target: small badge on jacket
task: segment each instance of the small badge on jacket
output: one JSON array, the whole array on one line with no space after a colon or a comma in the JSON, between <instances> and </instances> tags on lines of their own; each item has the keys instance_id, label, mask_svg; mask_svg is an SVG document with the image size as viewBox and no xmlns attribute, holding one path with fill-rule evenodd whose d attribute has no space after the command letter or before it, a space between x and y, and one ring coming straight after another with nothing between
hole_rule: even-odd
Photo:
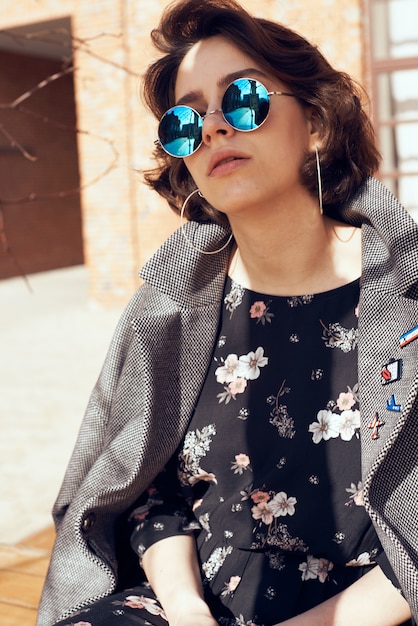
<instances>
[{"instance_id":1,"label":"small badge on jacket","mask_svg":"<svg viewBox=\"0 0 418 626\"><path fill-rule=\"evenodd\" d=\"M401 412L402 410L402 405L398 404L395 398L395 394L392 394L389 400L387 400L386 404L386 408L388 411L397 412Z\"/></svg>"},{"instance_id":2,"label":"small badge on jacket","mask_svg":"<svg viewBox=\"0 0 418 626\"><path fill-rule=\"evenodd\" d=\"M391 360L386 364L382 367L381 374L381 383L384 385L394 382L401 379L402 373L402 358L397 360Z\"/></svg>"},{"instance_id":3,"label":"small badge on jacket","mask_svg":"<svg viewBox=\"0 0 418 626\"><path fill-rule=\"evenodd\" d=\"M400 347L402 348L406 346L411 342L418 338L418 326L415 326L415 327L402 335L401 334L400 341Z\"/></svg>"},{"instance_id":4,"label":"small badge on jacket","mask_svg":"<svg viewBox=\"0 0 418 626\"><path fill-rule=\"evenodd\" d=\"M379 417L379 415L377 411L374 415L372 422L370 422L369 427L372 431L371 436L372 440L375 440L379 438L379 431L378 429L384 425L384 421L382 421Z\"/></svg>"}]
</instances>

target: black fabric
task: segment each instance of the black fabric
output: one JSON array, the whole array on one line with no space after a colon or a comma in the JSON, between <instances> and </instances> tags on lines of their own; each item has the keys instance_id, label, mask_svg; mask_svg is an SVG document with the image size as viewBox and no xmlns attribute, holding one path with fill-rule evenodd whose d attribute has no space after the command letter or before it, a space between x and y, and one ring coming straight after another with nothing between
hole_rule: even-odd
<instances>
[{"instance_id":1,"label":"black fabric","mask_svg":"<svg viewBox=\"0 0 418 626\"><path fill-rule=\"evenodd\" d=\"M372 567L383 550L364 506L361 478L357 367L359 281L322 294L286 298L259 294L246 290L228 279L223 300L222 321L210 368L199 401L180 450L150 487L148 505L139 507L132 515L139 521L131 542L140 557L151 544L169 536L200 530L197 541L203 579L211 607L219 623L232 626L238 620L254 624L275 624L309 609L346 588Z\"/></svg>"}]
</instances>

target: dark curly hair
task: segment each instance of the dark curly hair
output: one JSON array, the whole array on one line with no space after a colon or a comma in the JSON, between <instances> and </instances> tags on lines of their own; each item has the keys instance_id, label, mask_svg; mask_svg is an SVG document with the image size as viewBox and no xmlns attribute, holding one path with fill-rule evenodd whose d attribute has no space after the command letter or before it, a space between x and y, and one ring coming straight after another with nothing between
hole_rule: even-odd
<instances>
[{"instance_id":1,"label":"dark curly hair","mask_svg":"<svg viewBox=\"0 0 418 626\"><path fill-rule=\"evenodd\" d=\"M151 32L152 42L163 55L149 66L144 76L143 93L145 102L158 120L174 103L174 94L178 68L187 52L199 41L217 35L222 35L255 61L266 71L287 85L303 105L312 108L320 124L322 139L320 154L324 212L330 215L335 214L337 207L345 204L365 179L378 169L380 158L371 121L361 105L362 90L346 73L335 70L317 48L297 33L276 22L252 16L234 0L180 0L168 6L163 14L159 26ZM167 200L172 208L178 212L185 198L196 187L183 161L169 156L158 144L154 153L157 166L145 172L145 182ZM216 221L224 224L227 217L200 199L188 202L186 217L198 221ZM314 196L318 194L315 154L307 154L301 170L301 181Z\"/></svg>"}]
</instances>

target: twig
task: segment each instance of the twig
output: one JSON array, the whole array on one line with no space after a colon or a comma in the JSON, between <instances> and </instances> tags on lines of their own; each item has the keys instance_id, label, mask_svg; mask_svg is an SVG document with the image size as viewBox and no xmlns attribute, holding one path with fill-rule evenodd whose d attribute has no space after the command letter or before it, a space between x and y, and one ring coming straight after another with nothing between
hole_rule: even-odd
<instances>
[{"instance_id":1,"label":"twig","mask_svg":"<svg viewBox=\"0 0 418 626\"><path fill-rule=\"evenodd\" d=\"M8 241L5 229L4 222L4 215L2 207L2 203L0 200L0 243L2 247L5 254L10 257L16 268L19 275L24 281L30 293L33 293L33 290L27 276L24 271L12 249Z\"/></svg>"},{"instance_id":2,"label":"twig","mask_svg":"<svg viewBox=\"0 0 418 626\"><path fill-rule=\"evenodd\" d=\"M59 72L53 74L41 81L31 89L27 91L10 103L0 103L0 109L17 109L20 104L29 98L35 93L49 84L70 73L73 73L75 70L74 66L70 66L65 69Z\"/></svg>"},{"instance_id":3,"label":"twig","mask_svg":"<svg viewBox=\"0 0 418 626\"><path fill-rule=\"evenodd\" d=\"M37 157L29 153L8 131L4 128L3 124L0 124L0 131L6 138L9 142L12 148L17 148L20 153L27 159L31 161L37 161Z\"/></svg>"}]
</instances>

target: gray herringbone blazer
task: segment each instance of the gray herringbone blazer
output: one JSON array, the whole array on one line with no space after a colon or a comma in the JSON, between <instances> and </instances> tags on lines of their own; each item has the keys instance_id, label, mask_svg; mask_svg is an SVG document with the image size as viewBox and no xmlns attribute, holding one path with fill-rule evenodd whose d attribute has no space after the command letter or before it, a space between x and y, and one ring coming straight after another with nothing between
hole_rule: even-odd
<instances>
[{"instance_id":1,"label":"gray herringbone blazer","mask_svg":"<svg viewBox=\"0 0 418 626\"><path fill-rule=\"evenodd\" d=\"M93 600L111 593L117 585L119 565L115 553L115 521L146 488L177 448L188 424L208 368L216 335L229 254L228 249L215 256L200 255L186 245L178 231L162 247L141 272L145 282L132 299L118 325L99 379L93 391L54 511L58 532L39 611L38 626L50 626ZM363 469L366 505L390 561L418 621L418 477L417 466L418 412L417 389L418 340L401 347L400 336L418 325L418 228L389 192L374 179L370 179L340 216L342 220L363 227L363 257L359 325L359 377L361 401ZM186 227L197 246L215 248L226 232L219 226L190 223ZM392 360L402 359L402 376L392 383L382 384L382 368ZM383 422L378 439L372 439L370 426L376 411ZM402 407L402 412L389 411L385 406L392 394Z\"/></svg>"}]
</instances>

